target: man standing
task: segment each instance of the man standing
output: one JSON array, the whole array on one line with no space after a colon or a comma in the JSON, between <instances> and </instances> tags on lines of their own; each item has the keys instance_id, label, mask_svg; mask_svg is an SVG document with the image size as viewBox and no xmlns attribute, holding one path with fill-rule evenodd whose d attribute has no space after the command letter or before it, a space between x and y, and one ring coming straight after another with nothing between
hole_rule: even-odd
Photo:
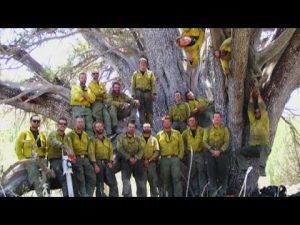
<instances>
[{"instance_id":1,"label":"man standing","mask_svg":"<svg viewBox=\"0 0 300 225\"><path fill-rule=\"evenodd\" d=\"M157 139L151 135L151 127L150 123L144 123L143 126L143 131L141 137L141 143L144 153L142 158L143 162L145 178L145 186L148 180L150 187L150 192L152 197L158 197L158 185L157 164L157 159L159 155L159 147Z\"/></svg>"},{"instance_id":2,"label":"man standing","mask_svg":"<svg viewBox=\"0 0 300 225\"><path fill-rule=\"evenodd\" d=\"M91 104L95 101L95 97L96 98L94 94L90 89L86 87L86 83L87 77L86 73L80 73L79 78L80 84L78 85L72 86L71 93L71 101L73 120L79 116L83 118L84 118L85 130L91 139L94 135L92 127L93 120L92 116L92 112L90 108Z\"/></svg>"},{"instance_id":3,"label":"man standing","mask_svg":"<svg viewBox=\"0 0 300 225\"><path fill-rule=\"evenodd\" d=\"M180 92L176 90L175 95L175 104L174 104L170 107L169 112L170 119L171 119L173 124L173 128L177 130L181 133L186 129L187 125L186 123L188 118L190 115L190 110L189 105L185 102L182 101L182 97Z\"/></svg>"},{"instance_id":4,"label":"man standing","mask_svg":"<svg viewBox=\"0 0 300 225\"><path fill-rule=\"evenodd\" d=\"M190 109L191 115L196 116L194 117L198 120L199 126L200 124L204 128L212 124L211 123L210 114L212 106L212 102L211 102L204 98L199 96L199 97L196 98L193 93L193 92L189 90L185 94L186 100L189 105Z\"/></svg>"},{"instance_id":5,"label":"man standing","mask_svg":"<svg viewBox=\"0 0 300 225\"><path fill-rule=\"evenodd\" d=\"M168 116L164 116L162 119L163 130L157 133L157 138L160 149L161 154L160 165L160 171L162 183L162 191L163 196L168 197L181 197L183 193L182 192L181 176L180 165L180 160L183 159L184 153L184 145L182 137L179 131L172 129L172 119Z\"/></svg>"},{"instance_id":6,"label":"man standing","mask_svg":"<svg viewBox=\"0 0 300 225\"><path fill-rule=\"evenodd\" d=\"M147 69L148 64L147 59L143 58L139 58L139 70L134 72L132 76L132 97L138 99L140 103L140 105L138 109L139 110L140 122L141 125L147 122L151 124L152 127L153 123L153 102L155 98L156 94L156 81L155 76L153 72Z\"/></svg>"},{"instance_id":7,"label":"man standing","mask_svg":"<svg viewBox=\"0 0 300 225\"><path fill-rule=\"evenodd\" d=\"M61 117L58 121L58 126L57 130L50 133L48 137L47 148L48 146L48 159L50 162L51 167L54 171L59 182L62 188L63 194L64 197L68 197L70 193L68 193L68 189L66 180L66 176L64 174L62 163L63 163L62 159L62 155L65 154L69 155L73 155L74 153L72 149L72 143L70 138L66 136L65 131L67 127L67 120L65 117Z\"/></svg>"},{"instance_id":8,"label":"man standing","mask_svg":"<svg viewBox=\"0 0 300 225\"><path fill-rule=\"evenodd\" d=\"M96 183L96 176L92 165L88 157L88 141L89 141L87 133L84 130L84 119L81 117L77 117L75 120L75 127L73 131L68 134L72 142L73 149L77 159L77 163L78 167L75 173L76 180L78 185L79 193L80 197L92 197Z\"/></svg>"},{"instance_id":9,"label":"man standing","mask_svg":"<svg viewBox=\"0 0 300 225\"><path fill-rule=\"evenodd\" d=\"M39 180L40 175L39 174L39 168L45 169L46 167L45 154L46 156L46 137L44 133L39 130L41 120L38 115L34 115L30 117L30 129L20 133L16 141L15 147L15 151L19 160L27 159L31 159L30 163L25 164L28 175L29 183L34 186L34 188L38 197L43 197L43 190L42 185Z\"/></svg>"},{"instance_id":10,"label":"man standing","mask_svg":"<svg viewBox=\"0 0 300 225\"><path fill-rule=\"evenodd\" d=\"M120 120L130 116L129 120L135 120L137 111L137 107L139 106L139 101L133 99L129 97L124 93L121 93L121 84L118 82L114 82L112 85L112 91L108 96L109 111L111 118L113 131L116 132L117 130L118 119Z\"/></svg>"},{"instance_id":11,"label":"man standing","mask_svg":"<svg viewBox=\"0 0 300 225\"><path fill-rule=\"evenodd\" d=\"M248 114L250 125L250 133L249 146L243 147L245 148L238 149L237 153L237 157L240 169L246 171L248 166L247 163L247 157L259 157L260 175L262 176L266 176L265 169L267 158L270 152L269 141L269 118L268 113L266 109L266 106L258 89L251 92L248 105ZM258 99L258 108L254 109L254 105L253 96Z\"/></svg>"},{"instance_id":12,"label":"man standing","mask_svg":"<svg viewBox=\"0 0 300 225\"><path fill-rule=\"evenodd\" d=\"M104 190L104 182L107 183L110 189L109 192L109 197L119 197L118 190L117 181L115 175L114 169L113 168L114 164L113 155L113 148L111 140L104 135L104 125L101 121L97 121L93 123L93 127L95 134L95 138L90 141L89 148L89 152L91 160L93 164L96 175L96 197L105 197Z\"/></svg>"},{"instance_id":13,"label":"man standing","mask_svg":"<svg viewBox=\"0 0 300 225\"><path fill-rule=\"evenodd\" d=\"M107 108L106 107L106 102L107 94L105 86L102 82L99 81L99 73L97 70L93 70L92 75L93 79L89 84L89 88L93 93L95 95L96 99L94 103L92 103L92 113L95 120L95 121L99 121L104 122L107 136L110 136L112 133L111 123L111 119Z\"/></svg>"},{"instance_id":14,"label":"man standing","mask_svg":"<svg viewBox=\"0 0 300 225\"><path fill-rule=\"evenodd\" d=\"M222 120L221 113L215 112L213 116L213 125L212 125L205 129L204 134L203 141L204 145L207 150L207 165L209 184L209 192L210 196L214 197L218 195L218 196L222 196L226 194L227 187L228 165L228 155L226 154L229 144L229 132L228 128L221 124Z\"/></svg>"},{"instance_id":15,"label":"man standing","mask_svg":"<svg viewBox=\"0 0 300 225\"><path fill-rule=\"evenodd\" d=\"M134 121L129 121L127 128L127 132L122 134L118 137L117 144L117 150L120 155L121 159L121 169L123 185L123 197L132 197L132 193L130 181L131 176L133 173L137 187L137 197L146 197L145 178L141 159L143 155L143 150L140 142L140 138L135 135L136 125Z\"/></svg>"},{"instance_id":16,"label":"man standing","mask_svg":"<svg viewBox=\"0 0 300 225\"><path fill-rule=\"evenodd\" d=\"M188 128L184 131L182 135L184 143L185 151L187 155L187 160L189 166L191 164L190 178L191 188L193 194L198 197L202 195L203 190L207 182L206 168L205 161L203 141L204 129L198 125L197 121L195 116L190 116L188 120ZM194 153L191 155L191 151ZM192 155L192 161L190 160Z\"/></svg>"}]
</instances>

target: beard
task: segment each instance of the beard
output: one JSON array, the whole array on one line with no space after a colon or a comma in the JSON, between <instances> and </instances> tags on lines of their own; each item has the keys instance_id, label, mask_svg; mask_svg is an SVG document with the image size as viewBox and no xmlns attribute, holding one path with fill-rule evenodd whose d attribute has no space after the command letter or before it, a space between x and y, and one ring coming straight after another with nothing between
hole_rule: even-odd
<instances>
[{"instance_id":1,"label":"beard","mask_svg":"<svg viewBox=\"0 0 300 225\"><path fill-rule=\"evenodd\" d=\"M96 131L97 135L102 135L104 132L104 130L101 131L97 130Z\"/></svg>"},{"instance_id":2,"label":"beard","mask_svg":"<svg viewBox=\"0 0 300 225\"><path fill-rule=\"evenodd\" d=\"M120 91L113 91L113 94L116 95L120 95Z\"/></svg>"},{"instance_id":3,"label":"beard","mask_svg":"<svg viewBox=\"0 0 300 225\"><path fill-rule=\"evenodd\" d=\"M151 130L143 130L143 133L146 134L150 134L151 132Z\"/></svg>"}]
</instances>

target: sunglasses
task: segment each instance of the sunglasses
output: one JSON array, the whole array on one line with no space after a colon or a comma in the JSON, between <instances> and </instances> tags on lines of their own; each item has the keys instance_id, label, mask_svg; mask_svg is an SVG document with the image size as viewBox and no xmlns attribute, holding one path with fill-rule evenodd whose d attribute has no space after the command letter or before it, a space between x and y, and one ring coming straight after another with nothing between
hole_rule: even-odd
<instances>
[{"instance_id":1,"label":"sunglasses","mask_svg":"<svg viewBox=\"0 0 300 225\"><path fill-rule=\"evenodd\" d=\"M62 125L67 126L67 123L63 122L59 122L59 125Z\"/></svg>"},{"instance_id":2,"label":"sunglasses","mask_svg":"<svg viewBox=\"0 0 300 225\"><path fill-rule=\"evenodd\" d=\"M92 75L98 75L100 73L92 73Z\"/></svg>"},{"instance_id":3,"label":"sunglasses","mask_svg":"<svg viewBox=\"0 0 300 225\"><path fill-rule=\"evenodd\" d=\"M32 120L33 123L40 123L40 120Z\"/></svg>"}]
</instances>

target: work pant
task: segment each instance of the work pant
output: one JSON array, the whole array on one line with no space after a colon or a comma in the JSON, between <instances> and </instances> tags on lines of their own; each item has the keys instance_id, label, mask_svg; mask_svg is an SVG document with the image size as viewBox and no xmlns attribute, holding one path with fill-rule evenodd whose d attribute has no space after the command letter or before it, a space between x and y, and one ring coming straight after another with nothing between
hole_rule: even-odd
<instances>
[{"instance_id":1,"label":"work pant","mask_svg":"<svg viewBox=\"0 0 300 225\"><path fill-rule=\"evenodd\" d=\"M132 192L130 180L131 179L131 175L133 174L137 187L137 194L136 192L137 197L146 197L145 178L142 162L141 160L137 160L135 164L133 165L130 164L129 161L122 158L121 161L121 171L123 186L123 191L122 193L124 197L132 197Z\"/></svg>"},{"instance_id":2,"label":"work pant","mask_svg":"<svg viewBox=\"0 0 300 225\"><path fill-rule=\"evenodd\" d=\"M96 162L99 167L100 167L100 172L96 174L96 197L105 197L104 190L104 183L106 183L109 187L109 197L118 197L119 195L117 181L115 175L114 170L112 167L111 169L107 167L108 160L103 160L97 159Z\"/></svg>"},{"instance_id":3,"label":"work pant","mask_svg":"<svg viewBox=\"0 0 300 225\"><path fill-rule=\"evenodd\" d=\"M163 193L161 194L165 197L182 197L182 187L181 178L180 163L180 159L177 157L162 157L160 160L160 170L162 185Z\"/></svg>"},{"instance_id":4,"label":"work pant","mask_svg":"<svg viewBox=\"0 0 300 225\"><path fill-rule=\"evenodd\" d=\"M118 120L121 120L129 116L130 116L129 120L136 120L136 117L137 107L132 104L130 104L129 107L128 107L124 109L119 108L113 105L109 106L109 111L111 118L112 125L113 129L117 129L116 128L118 124Z\"/></svg>"},{"instance_id":5,"label":"work pant","mask_svg":"<svg viewBox=\"0 0 300 225\"><path fill-rule=\"evenodd\" d=\"M112 134L112 130L110 114L109 114L108 110L103 102L97 101L95 101L92 105L92 114L95 121L100 121L104 123L105 127L106 134L108 135L108 136Z\"/></svg>"},{"instance_id":6,"label":"work pant","mask_svg":"<svg viewBox=\"0 0 300 225\"><path fill-rule=\"evenodd\" d=\"M247 170L247 169L250 165L249 166L248 159L251 158L259 158L260 175L263 176L265 176L265 169L266 163L268 156L270 153L270 149L268 145L256 145L254 146L248 146L241 148L237 150L236 155L240 171L241 170Z\"/></svg>"},{"instance_id":7,"label":"work pant","mask_svg":"<svg viewBox=\"0 0 300 225\"><path fill-rule=\"evenodd\" d=\"M152 95L151 91L144 91L136 90L136 98L139 100L140 104L139 108L138 109L140 118L140 122L141 126L146 122L149 122L151 125L152 127L153 123L153 104Z\"/></svg>"},{"instance_id":8,"label":"work pant","mask_svg":"<svg viewBox=\"0 0 300 225\"><path fill-rule=\"evenodd\" d=\"M77 169L75 172L76 181L78 186L79 193L81 197L92 197L95 188L96 182L96 177L94 169L92 165L87 157L82 158L79 156L77 156Z\"/></svg>"},{"instance_id":9,"label":"work pant","mask_svg":"<svg viewBox=\"0 0 300 225\"><path fill-rule=\"evenodd\" d=\"M205 196L205 192L204 187L206 190L207 186L206 185L208 181L207 174L206 164L205 159L205 153L203 152L194 152L192 162L190 176L190 182L189 186L192 191L190 192L189 196L195 196L200 197ZM187 164L188 168L190 168L191 156L191 152L187 153Z\"/></svg>"},{"instance_id":10,"label":"work pant","mask_svg":"<svg viewBox=\"0 0 300 225\"><path fill-rule=\"evenodd\" d=\"M145 182L145 187L148 180L149 183L150 189L151 198L152 197L158 197L158 181L157 166L155 161L151 161L146 169L144 166ZM147 194L147 191L146 192Z\"/></svg>"},{"instance_id":11,"label":"work pant","mask_svg":"<svg viewBox=\"0 0 300 225\"><path fill-rule=\"evenodd\" d=\"M93 123L92 112L90 108L78 106L73 106L72 109L73 121L75 121L75 118L79 116L83 117L84 118L85 126L85 130L87 133L90 139L94 137L94 134L92 126Z\"/></svg>"},{"instance_id":12,"label":"work pant","mask_svg":"<svg viewBox=\"0 0 300 225\"><path fill-rule=\"evenodd\" d=\"M212 157L211 153L208 151L207 153L206 151L207 167L208 176L209 184L209 196L211 197L220 196L224 196L226 193L227 188L228 170L229 163L228 161L228 157L227 153L221 152L218 158Z\"/></svg>"}]
</instances>

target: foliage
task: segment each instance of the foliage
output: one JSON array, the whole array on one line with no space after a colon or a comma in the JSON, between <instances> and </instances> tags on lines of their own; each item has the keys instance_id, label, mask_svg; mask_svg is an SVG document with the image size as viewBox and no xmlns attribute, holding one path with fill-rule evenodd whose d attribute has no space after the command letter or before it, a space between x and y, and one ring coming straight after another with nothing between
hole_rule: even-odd
<instances>
[{"instance_id":1,"label":"foliage","mask_svg":"<svg viewBox=\"0 0 300 225\"><path fill-rule=\"evenodd\" d=\"M267 165L267 173L270 179L270 183L274 185L287 185L289 186L295 184L300 183L300 145L296 143L293 137L292 132L289 125L281 119L278 125L276 135L272 149L272 151L269 157ZM293 118L290 117L289 120L296 128L299 132L300 128L300 122L299 117Z\"/></svg>"}]
</instances>

